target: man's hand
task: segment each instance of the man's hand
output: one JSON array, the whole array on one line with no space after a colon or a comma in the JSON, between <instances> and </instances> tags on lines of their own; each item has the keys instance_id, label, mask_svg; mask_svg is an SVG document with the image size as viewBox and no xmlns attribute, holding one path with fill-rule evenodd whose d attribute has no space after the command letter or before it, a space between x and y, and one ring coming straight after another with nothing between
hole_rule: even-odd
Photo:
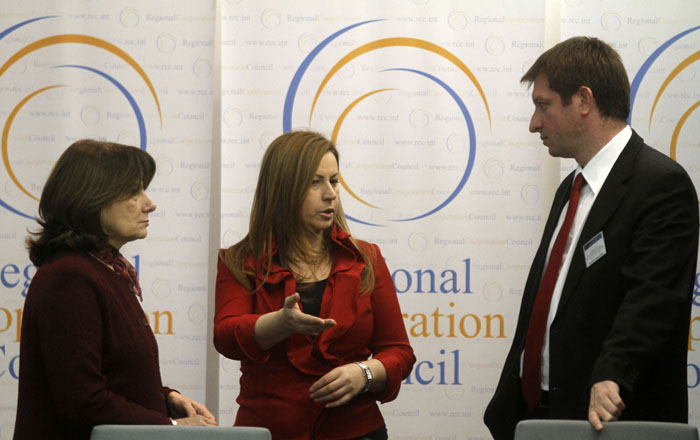
<instances>
[{"instance_id":1,"label":"man's hand","mask_svg":"<svg viewBox=\"0 0 700 440\"><path fill-rule=\"evenodd\" d=\"M620 389L618 384L609 380L595 383L591 389L588 415L588 419L592 426L599 432L603 429L603 421L607 422L617 420L625 408L625 404L620 396Z\"/></svg>"}]
</instances>

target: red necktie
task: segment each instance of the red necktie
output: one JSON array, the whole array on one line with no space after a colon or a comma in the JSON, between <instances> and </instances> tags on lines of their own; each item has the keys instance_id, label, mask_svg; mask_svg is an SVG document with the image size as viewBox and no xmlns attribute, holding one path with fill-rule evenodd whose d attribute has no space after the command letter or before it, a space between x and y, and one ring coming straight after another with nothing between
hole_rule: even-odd
<instances>
[{"instance_id":1,"label":"red necktie","mask_svg":"<svg viewBox=\"0 0 700 440\"><path fill-rule=\"evenodd\" d=\"M529 323L524 351L522 381L522 392L531 414L541 397L541 364L544 339L552 296L562 263L562 259L578 204L581 188L585 182L581 172L575 178L570 194L568 207L564 221L554 243L550 254L549 261L537 292Z\"/></svg>"}]
</instances>

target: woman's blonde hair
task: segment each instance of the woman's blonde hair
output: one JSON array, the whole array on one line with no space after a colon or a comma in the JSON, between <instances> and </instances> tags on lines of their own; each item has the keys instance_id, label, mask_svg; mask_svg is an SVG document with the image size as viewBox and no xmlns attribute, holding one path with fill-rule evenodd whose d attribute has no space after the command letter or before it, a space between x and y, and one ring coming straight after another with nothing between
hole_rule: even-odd
<instances>
[{"instance_id":1,"label":"woman's blonde hair","mask_svg":"<svg viewBox=\"0 0 700 440\"><path fill-rule=\"evenodd\" d=\"M308 131L291 131L274 139L263 156L261 167L252 205L248 234L239 242L229 248L221 258L237 280L253 292L258 289L252 286L248 277L254 274L250 269L245 267L245 260L251 252L257 263L262 264L267 276L273 262L273 245L277 245L277 257L282 267L290 268L290 263L300 259L307 262L314 260L314 253L303 232L301 208L323 156L329 152L333 154L338 162L339 154L332 142L316 132ZM366 264L361 276L361 292L369 293L374 287L373 261L369 259L366 251L351 237L351 241ZM342 230L349 234L349 230L341 204L339 199L334 216L335 223ZM326 236L326 240L330 240L330 229Z\"/></svg>"}]
</instances>

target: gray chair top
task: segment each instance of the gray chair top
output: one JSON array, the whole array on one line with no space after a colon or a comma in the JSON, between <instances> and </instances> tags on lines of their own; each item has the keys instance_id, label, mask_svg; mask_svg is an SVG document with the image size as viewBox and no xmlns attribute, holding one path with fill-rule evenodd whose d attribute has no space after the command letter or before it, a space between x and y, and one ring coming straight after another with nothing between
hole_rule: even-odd
<instances>
[{"instance_id":1,"label":"gray chair top","mask_svg":"<svg viewBox=\"0 0 700 440\"><path fill-rule=\"evenodd\" d=\"M266 428L243 427L206 427L184 426L138 425L99 425L93 428L91 435L91 440L187 440L271 440L271 433Z\"/></svg>"},{"instance_id":2,"label":"gray chair top","mask_svg":"<svg viewBox=\"0 0 700 440\"><path fill-rule=\"evenodd\" d=\"M561 420L526 420L521 422L516 426L515 440L700 440L696 426L679 423L629 421L620 421L605 423L602 431L598 432L593 429L589 422L585 421Z\"/></svg>"}]
</instances>

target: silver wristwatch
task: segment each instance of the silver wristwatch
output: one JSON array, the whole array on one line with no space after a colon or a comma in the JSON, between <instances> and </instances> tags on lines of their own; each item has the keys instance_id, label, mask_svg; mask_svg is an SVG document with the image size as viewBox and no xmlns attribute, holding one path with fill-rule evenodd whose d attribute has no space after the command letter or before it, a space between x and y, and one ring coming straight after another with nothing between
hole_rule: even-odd
<instances>
[{"instance_id":1,"label":"silver wristwatch","mask_svg":"<svg viewBox=\"0 0 700 440\"><path fill-rule=\"evenodd\" d=\"M361 362L355 362L356 364L362 368L364 376L366 380L366 382L365 386L361 391L361 392L365 392L369 390L370 390L373 381L373 377L372 373L370 369L365 363Z\"/></svg>"}]
</instances>

